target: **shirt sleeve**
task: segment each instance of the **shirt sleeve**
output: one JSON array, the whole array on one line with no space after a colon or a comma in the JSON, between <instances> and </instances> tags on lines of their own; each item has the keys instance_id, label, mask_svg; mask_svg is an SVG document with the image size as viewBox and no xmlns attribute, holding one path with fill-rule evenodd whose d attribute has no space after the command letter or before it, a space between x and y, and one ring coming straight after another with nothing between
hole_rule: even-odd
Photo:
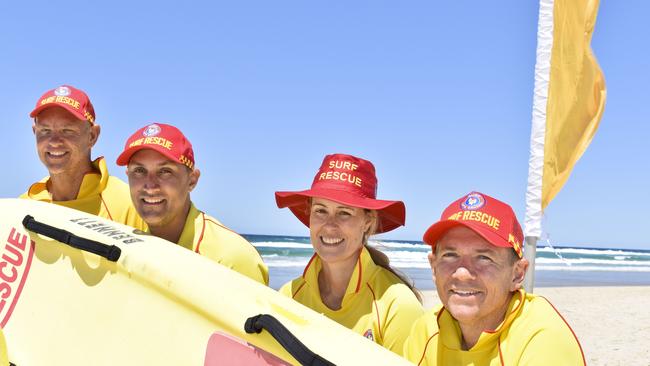
<instances>
[{"instance_id":1,"label":"shirt sleeve","mask_svg":"<svg viewBox=\"0 0 650 366\"><path fill-rule=\"evenodd\" d=\"M403 357L417 365L425 366L428 365L432 366L436 363L428 363L429 357L425 357L425 354L429 347L437 347L437 342L432 341L433 337L437 334L437 330L434 332L430 329L429 322L431 320L435 321L436 317L434 312L430 311L416 320L412 327L410 328L410 332L404 344L403 351Z\"/></svg>"},{"instance_id":2,"label":"shirt sleeve","mask_svg":"<svg viewBox=\"0 0 650 366\"><path fill-rule=\"evenodd\" d=\"M259 253L252 244L240 235L224 226L213 218L210 218L210 223L206 228L198 252L203 255L256 281L265 285L269 284L268 267L264 263Z\"/></svg>"},{"instance_id":3,"label":"shirt sleeve","mask_svg":"<svg viewBox=\"0 0 650 366\"><path fill-rule=\"evenodd\" d=\"M277 291L283 295L291 298L292 296L291 290L292 286L292 281L289 282L284 284L284 285Z\"/></svg>"},{"instance_id":4,"label":"shirt sleeve","mask_svg":"<svg viewBox=\"0 0 650 366\"><path fill-rule=\"evenodd\" d=\"M569 329L543 329L535 334L528 342L522 353L521 358L517 364L521 366L541 366L546 365L563 366L586 365L581 348L577 340L573 334Z\"/></svg>"},{"instance_id":5,"label":"shirt sleeve","mask_svg":"<svg viewBox=\"0 0 650 366\"><path fill-rule=\"evenodd\" d=\"M403 354L404 343L409 335L411 327L415 321L423 315L424 311L422 306L418 300L408 287L404 285L394 285L385 296L389 295L390 299L387 311L386 319L381 330L384 347L402 356Z\"/></svg>"},{"instance_id":6,"label":"shirt sleeve","mask_svg":"<svg viewBox=\"0 0 650 366\"><path fill-rule=\"evenodd\" d=\"M256 281L265 285L269 284L268 268L263 262L257 251L253 249L251 244L246 241L242 238L241 240L234 239L230 244L230 249L217 261L222 264ZM235 245L237 245L239 249L235 249ZM219 255L212 255L213 258ZM232 242L238 242L236 244Z\"/></svg>"}]
</instances>

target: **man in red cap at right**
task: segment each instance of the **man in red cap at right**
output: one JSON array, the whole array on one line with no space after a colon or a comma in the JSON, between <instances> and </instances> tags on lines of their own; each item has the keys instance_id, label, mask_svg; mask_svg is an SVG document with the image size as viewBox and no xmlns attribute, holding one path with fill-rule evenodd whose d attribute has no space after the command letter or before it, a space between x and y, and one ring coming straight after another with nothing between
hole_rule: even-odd
<instances>
[{"instance_id":1,"label":"man in red cap at right","mask_svg":"<svg viewBox=\"0 0 650 366\"><path fill-rule=\"evenodd\" d=\"M423 241L433 247L429 259L441 305L426 314L415 323L404 347L405 357L418 365L586 365L580 344L568 324L545 298L526 293L521 286L529 263L522 256L523 234L512 207L480 192L472 192L455 201L443 213L440 220L429 227L424 236Z\"/></svg>"}]
</instances>

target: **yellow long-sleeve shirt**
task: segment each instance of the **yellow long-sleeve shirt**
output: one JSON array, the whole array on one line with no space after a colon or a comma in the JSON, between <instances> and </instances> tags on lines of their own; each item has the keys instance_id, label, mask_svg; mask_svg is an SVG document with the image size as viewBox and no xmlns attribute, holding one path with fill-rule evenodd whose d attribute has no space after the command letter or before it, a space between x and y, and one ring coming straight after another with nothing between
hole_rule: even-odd
<instances>
[{"instance_id":1,"label":"yellow long-sleeve shirt","mask_svg":"<svg viewBox=\"0 0 650 366\"><path fill-rule=\"evenodd\" d=\"M179 240L177 244L196 252L263 284L268 285L268 269L256 249L243 237L226 227L214 218L200 211L192 204Z\"/></svg>"},{"instance_id":2,"label":"yellow long-sleeve shirt","mask_svg":"<svg viewBox=\"0 0 650 366\"><path fill-rule=\"evenodd\" d=\"M375 264L367 250L363 248L352 275L342 302L341 309L337 310L330 309L322 302L318 285L318 275L322 267L320 257L314 255L305 269L303 276L296 279L286 284L281 288L280 292L352 330L398 354L402 354L403 344L407 337L411 326L424 312L421 304L413 293L399 278L389 271Z\"/></svg>"},{"instance_id":3,"label":"yellow long-sleeve shirt","mask_svg":"<svg viewBox=\"0 0 650 366\"><path fill-rule=\"evenodd\" d=\"M454 365L462 366L497 365L539 366L586 365L581 347L571 328L556 310L545 298L525 293L524 289L513 294L504 320L494 331L484 331L475 345L469 350L461 350L461 334L459 324L444 307L439 307L428 312L414 324L410 335L404 347L404 357L418 365Z\"/></svg>"},{"instance_id":4,"label":"yellow long-sleeve shirt","mask_svg":"<svg viewBox=\"0 0 650 366\"><path fill-rule=\"evenodd\" d=\"M132 203L128 185L118 178L109 175L104 157L100 157L92 162L94 168L93 172L86 174L83 179L76 199L67 201L53 201L51 194L47 188L49 176L31 185L27 192L21 195L20 198L30 199L47 202L75 209L98 216L142 230L146 230L146 225L137 213Z\"/></svg>"}]
</instances>

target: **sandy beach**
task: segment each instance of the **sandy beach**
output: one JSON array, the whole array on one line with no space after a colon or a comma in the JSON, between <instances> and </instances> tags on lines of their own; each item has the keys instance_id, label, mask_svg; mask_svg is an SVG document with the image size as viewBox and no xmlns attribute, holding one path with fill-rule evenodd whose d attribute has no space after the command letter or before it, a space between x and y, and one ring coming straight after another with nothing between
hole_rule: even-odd
<instances>
[{"instance_id":1,"label":"sandy beach","mask_svg":"<svg viewBox=\"0 0 650 366\"><path fill-rule=\"evenodd\" d=\"M571 326L576 334L582 345L588 365L592 366L605 365L609 366L624 365L637 365L646 366L650 365L650 287L639 286L619 287L541 287L536 289L535 293L546 297L560 312ZM428 309L439 303L435 290L423 291L424 305Z\"/></svg>"}]
</instances>

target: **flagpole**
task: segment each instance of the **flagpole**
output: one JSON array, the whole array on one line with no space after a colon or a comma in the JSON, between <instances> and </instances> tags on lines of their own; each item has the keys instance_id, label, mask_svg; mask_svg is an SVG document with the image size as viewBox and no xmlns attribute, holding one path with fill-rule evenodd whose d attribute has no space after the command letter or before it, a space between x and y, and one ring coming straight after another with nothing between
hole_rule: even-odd
<instances>
[{"instance_id":1,"label":"flagpole","mask_svg":"<svg viewBox=\"0 0 650 366\"><path fill-rule=\"evenodd\" d=\"M539 7L536 57L530 147L529 167L526 202L524 257L528 260L529 265L524 282L524 287L527 292L532 292L534 288L534 283L536 244L538 239L541 235L542 229L541 225L542 217L542 178L544 166L544 151L547 103L548 99L548 91L550 76L550 65L553 42L553 14L554 0L540 0Z\"/></svg>"}]
</instances>

